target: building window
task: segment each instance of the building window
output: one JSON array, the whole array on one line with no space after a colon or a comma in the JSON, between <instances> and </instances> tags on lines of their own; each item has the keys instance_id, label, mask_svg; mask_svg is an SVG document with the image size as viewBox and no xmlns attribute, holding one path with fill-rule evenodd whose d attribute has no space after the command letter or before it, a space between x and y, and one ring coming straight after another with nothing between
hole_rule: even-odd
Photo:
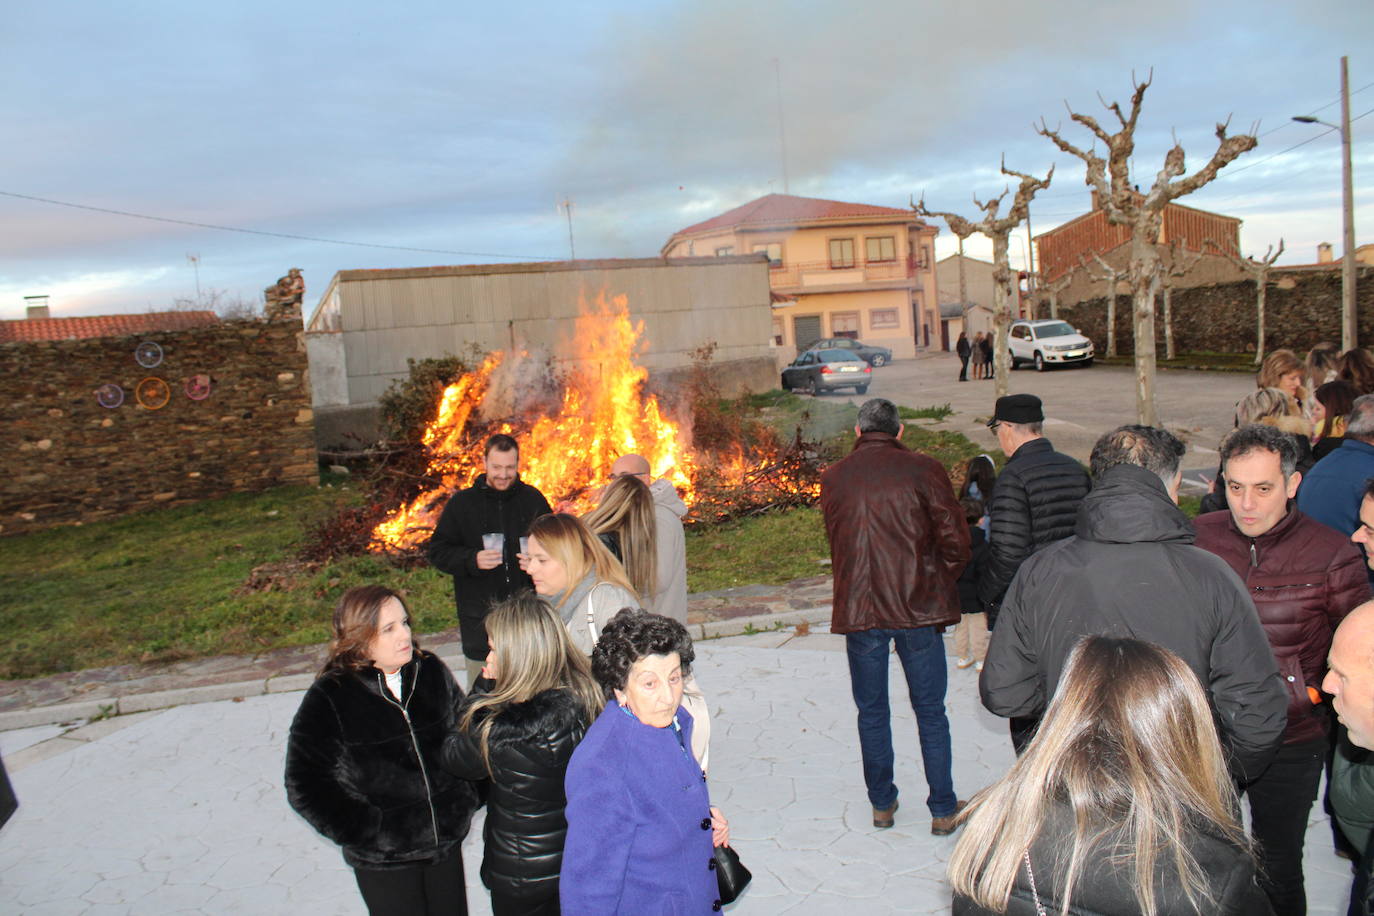
<instances>
[{"instance_id":1,"label":"building window","mask_svg":"<svg viewBox=\"0 0 1374 916\"><path fill-rule=\"evenodd\" d=\"M888 309L874 309L869 312L871 329L894 328L899 328L899 323L898 310L894 308Z\"/></svg>"},{"instance_id":2,"label":"building window","mask_svg":"<svg viewBox=\"0 0 1374 916\"><path fill-rule=\"evenodd\" d=\"M866 238L866 262L888 262L895 261L895 238L890 236L872 237Z\"/></svg>"},{"instance_id":3,"label":"building window","mask_svg":"<svg viewBox=\"0 0 1374 916\"><path fill-rule=\"evenodd\" d=\"M835 269L850 268L854 267L854 242L852 238L842 238L829 240L829 248L830 268Z\"/></svg>"},{"instance_id":4,"label":"building window","mask_svg":"<svg viewBox=\"0 0 1374 916\"><path fill-rule=\"evenodd\" d=\"M857 339L859 331L859 312L843 312L831 315L832 336L853 339Z\"/></svg>"},{"instance_id":5,"label":"building window","mask_svg":"<svg viewBox=\"0 0 1374 916\"><path fill-rule=\"evenodd\" d=\"M772 326L773 340L775 345L782 346L784 333L783 320L779 317L772 317Z\"/></svg>"},{"instance_id":6,"label":"building window","mask_svg":"<svg viewBox=\"0 0 1374 916\"><path fill-rule=\"evenodd\" d=\"M783 266L782 243L754 244L751 249L753 253L766 253L769 259L770 269L778 269Z\"/></svg>"},{"instance_id":7,"label":"building window","mask_svg":"<svg viewBox=\"0 0 1374 916\"><path fill-rule=\"evenodd\" d=\"M714 253L717 257L734 255L734 246L722 246L715 248Z\"/></svg>"}]
</instances>

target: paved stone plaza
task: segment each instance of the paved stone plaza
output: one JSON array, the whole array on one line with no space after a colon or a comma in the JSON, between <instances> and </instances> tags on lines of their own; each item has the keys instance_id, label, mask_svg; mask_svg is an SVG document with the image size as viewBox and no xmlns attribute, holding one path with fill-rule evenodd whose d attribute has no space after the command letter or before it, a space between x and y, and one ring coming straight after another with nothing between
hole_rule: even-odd
<instances>
[{"instance_id":1,"label":"paved stone plaza","mask_svg":"<svg viewBox=\"0 0 1374 916\"><path fill-rule=\"evenodd\" d=\"M289 692L189 705L103 720L76 730L45 726L0 733L0 749L9 764L22 807L0 837L0 910L28 914L358 914L364 912L351 875L336 848L321 839L287 807L281 783L286 732L302 694ZM734 843L756 878L734 913L853 914L857 903L866 916L894 913L938 914L950 911L942 868L955 839L931 837L913 717L896 662L892 665L897 772L903 803L894 829L877 831L863 790L842 639L820 632L801 638L782 631L699 643L698 675L714 713L712 797L731 820ZM964 798L1006 769L1012 758L1005 722L981 710L973 672L950 669L949 707L954 743L956 787ZM1317 810L1309 828L1306 872L1312 916L1344 914L1350 867L1332 854L1328 819ZM472 914L489 914L488 899L476 876L482 850L480 813L464 848Z\"/></svg>"}]
</instances>

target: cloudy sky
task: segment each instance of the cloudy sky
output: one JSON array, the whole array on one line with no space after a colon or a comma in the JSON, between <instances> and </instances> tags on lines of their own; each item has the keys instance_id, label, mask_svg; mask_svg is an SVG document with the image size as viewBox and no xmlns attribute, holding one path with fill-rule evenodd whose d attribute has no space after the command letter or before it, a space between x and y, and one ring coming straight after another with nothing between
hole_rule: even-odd
<instances>
[{"instance_id":1,"label":"cloudy sky","mask_svg":"<svg viewBox=\"0 0 1374 916\"><path fill-rule=\"evenodd\" d=\"M1129 98L1131 74L1153 73L1134 159L1142 184L1151 181L1175 135L1196 169L1215 149L1214 123L1230 115L1233 132L1257 126L1261 145L1184 203L1239 216L1247 254L1286 239L1285 263L1312 262L1320 241L1341 244L1338 134L1288 120L1297 113L1339 120L1339 56L1350 53L1358 241L1374 237L1374 113L1374 45L1374 4L1364 0L1309 4L1162 0L1146 5L1067 0L1039 2L725 3L719 0L501 4L308 2L194 4L139 0L123 4L13 1L0 34L0 121L8 130L0 155L0 319L22 318L25 295L49 294L54 316L164 309L198 294L204 299L253 299L292 266L304 269L309 311L336 270L568 257L568 224L557 202L570 198L578 257L652 257L674 230L772 191L896 206L923 194L931 208L971 212L970 198L1001 191L998 162L1038 174L1056 163L1054 183L1031 207L1037 233L1082 213L1088 204L1080 167L1031 130L1041 115L1084 145L1089 139L1066 119L1064 103L1108 119L1099 101ZM295 237L287 238L134 218L29 198ZM780 155L778 73L788 155ZM1013 262L1023 259L1024 242L1012 242ZM954 248L946 230L936 254Z\"/></svg>"}]
</instances>

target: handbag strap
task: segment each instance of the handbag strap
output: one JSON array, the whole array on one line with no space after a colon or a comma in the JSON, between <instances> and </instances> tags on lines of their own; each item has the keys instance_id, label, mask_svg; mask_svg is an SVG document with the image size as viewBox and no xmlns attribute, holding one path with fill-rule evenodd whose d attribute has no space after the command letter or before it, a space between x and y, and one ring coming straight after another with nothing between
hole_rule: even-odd
<instances>
[{"instance_id":1,"label":"handbag strap","mask_svg":"<svg viewBox=\"0 0 1374 916\"><path fill-rule=\"evenodd\" d=\"M1025 866L1029 879L1030 887L1033 898L1037 916L1048 916L1048 911L1044 906L1039 895L1031 863L1028 848L1023 857Z\"/></svg>"}]
</instances>

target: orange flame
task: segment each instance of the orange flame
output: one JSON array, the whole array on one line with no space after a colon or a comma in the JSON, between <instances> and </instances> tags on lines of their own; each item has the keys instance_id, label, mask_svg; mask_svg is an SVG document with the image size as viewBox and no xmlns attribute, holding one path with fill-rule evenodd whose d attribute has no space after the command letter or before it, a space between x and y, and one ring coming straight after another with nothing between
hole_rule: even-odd
<instances>
[{"instance_id":1,"label":"orange flame","mask_svg":"<svg viewBox=\"0 0 1374 916\"><path fill-rule=\"evenodd\" d=\"M573 354L556 413L536 412L506 419L484 433L506 432L520 439L520 478L541 490L554 506L568 501L573 512L591 508L593 492L607 481L612 463L623 454L641 454L649 463L653 477L670 479L689 506L695 501L696 460L686 441L691 435L662 412L656 396L643 394L648 371L634 363L644 325L629 320L626 296L616 296L609 302L600 294L591 308L583 300L570 347ZM415 548L427 539L449 494L472 483L483 464L483 432L470 429L473 413L484 405L494 375L508 358L499 351L488 356L481 366L444 389L436 418L424 432L423 442L431 456L427 473L442 482L391 513L373 530L374 549Z\"/></svg>"}]
</instances>

